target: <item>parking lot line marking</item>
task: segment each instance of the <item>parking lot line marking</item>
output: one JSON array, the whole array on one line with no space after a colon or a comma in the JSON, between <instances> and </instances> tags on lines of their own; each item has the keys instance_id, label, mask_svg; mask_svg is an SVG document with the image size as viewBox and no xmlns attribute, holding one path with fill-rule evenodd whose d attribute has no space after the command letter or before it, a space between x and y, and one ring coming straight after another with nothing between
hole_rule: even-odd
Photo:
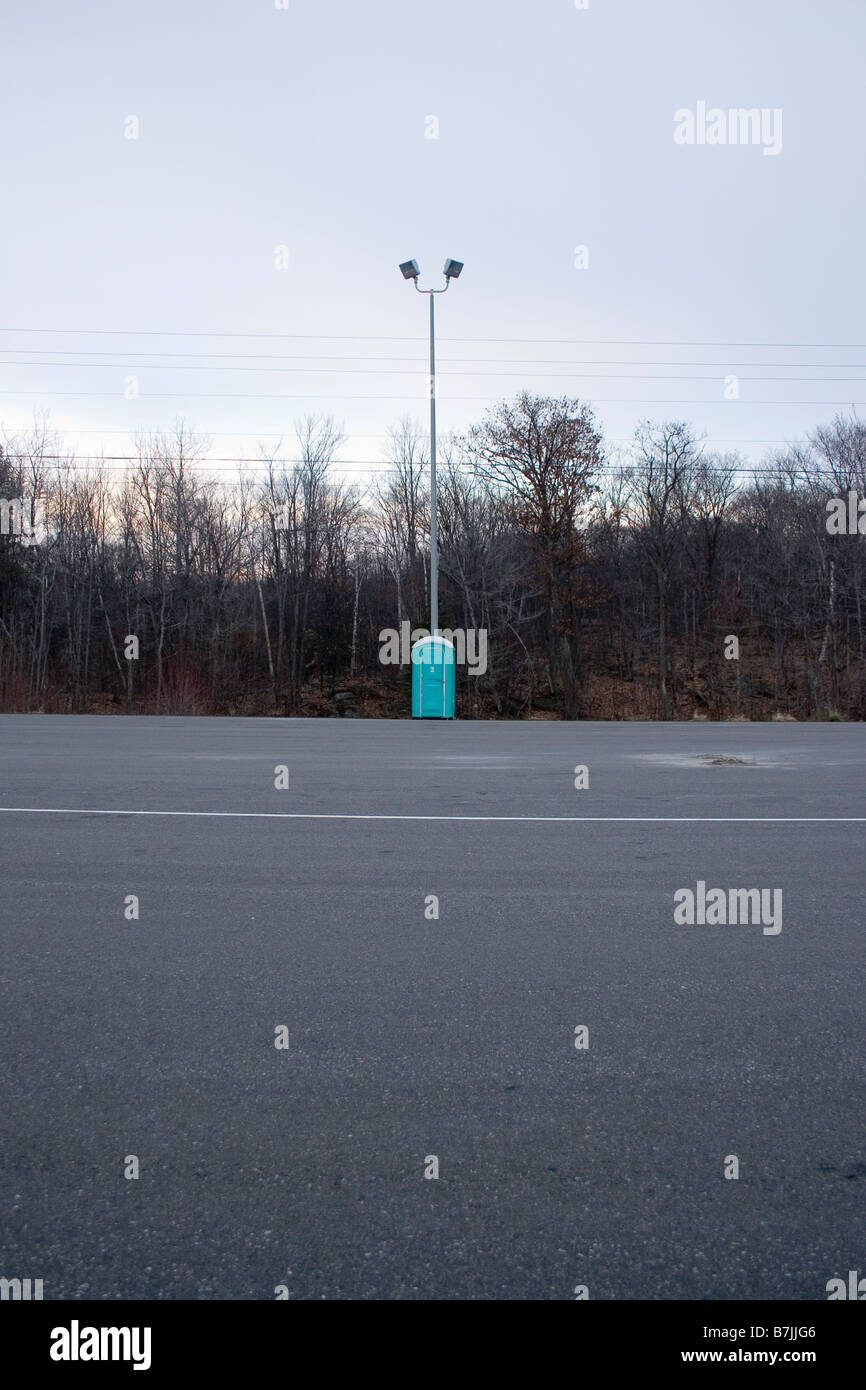
<instances>
[{"instance_id":1,"label":"parking lot line marking","mask_svg":"<svg viewBox=\"0 0 866 1390\"><path fill-rule=\"evenodd\" d=\"M80 808L0 807L0 813L20 814L211 818L388 821L408 821L550 823L718 823L753 824L777 823L782 824L845 824L866 823L866 816L835 817L735 816L590 816L521 815L515 816L360 813L262 812L183 810L160 809L154 810Z\"/></svg>"}]
</instances>

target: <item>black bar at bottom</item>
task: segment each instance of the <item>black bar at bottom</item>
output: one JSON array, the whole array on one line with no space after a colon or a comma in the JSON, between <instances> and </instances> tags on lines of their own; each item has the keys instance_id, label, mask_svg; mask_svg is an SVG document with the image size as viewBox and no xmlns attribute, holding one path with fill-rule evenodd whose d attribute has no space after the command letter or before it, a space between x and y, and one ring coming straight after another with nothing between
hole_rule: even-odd
<instances>
[{"instance_id":1,"label":"black bar at bottom","mask_svg":"<svg viewBox=\"0 0 866 1390\"><path fill-rule=\"evenodd\" d=\"M298 1372L311 1354L317 1375L343 1356L353 1365L352 1376L373 1370L430 1379L440 1367L443 1375L465 1374L468 1357L489 1372L503 1358L524 1351L538 1370L559 1349L574 1371L665 1373L675 1367L753 1365L811 1367L824 1375L863 1366L864 1313L832 1302L791 1301L731 1302L578 1302L552 1320L528 1303L495 1305L491 1311L473 1303L471 1313L457 1313L452 1302L439 1304L416 1325L399 1313L382 1313L383 1304L356 1302L344 1324L344 1311L323 1311L322 1303L194 1301L59 1301L0 1304L0 1369L47 1373L51 1379L82 1375L92 1378L105 1370L161 1383L182 1374L222 1376L272 1368ZM415 1351L400 1338L401 1331L425 1338ZM518 1307L536 1309L524 1327ZM497 1329L498 1307L506 1309L507 1322ZM449 1336L460 1333L460 1353Z\"/></svg>"}]
</instances>

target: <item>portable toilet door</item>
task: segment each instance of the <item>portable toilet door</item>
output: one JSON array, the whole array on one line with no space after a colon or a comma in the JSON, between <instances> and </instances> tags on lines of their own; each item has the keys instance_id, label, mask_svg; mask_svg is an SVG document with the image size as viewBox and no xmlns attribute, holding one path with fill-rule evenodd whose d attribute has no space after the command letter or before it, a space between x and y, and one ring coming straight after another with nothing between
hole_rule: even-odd
<instances>
[{"instance_id":1,"label":"portable toilet door","mask_svg":"<svg viewBox=\"0 0 866 1390\"><path fill-rule=\"evenodd\" d=\"M454 719L455 713L456 679L455 650L452 642L440 636L428 636L415 643L412 649L412 718L437 718Z\"/></svg>"}]
</instances>

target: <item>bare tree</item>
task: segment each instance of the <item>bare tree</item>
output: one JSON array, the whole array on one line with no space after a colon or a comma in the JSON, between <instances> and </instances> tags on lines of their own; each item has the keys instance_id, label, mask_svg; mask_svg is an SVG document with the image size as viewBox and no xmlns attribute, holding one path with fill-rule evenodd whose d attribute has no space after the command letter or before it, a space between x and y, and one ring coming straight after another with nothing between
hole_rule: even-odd
<instances>
[{"instance_id":1,"label":"bare tree","mask_svg":"<svg viewBox=\"0 0 866 1390\"><path fill-rule=\"evenodd\" d=\"M514 402L496 405L468 435L468 449L479 476L508 500L516 525L525 531L535 551L547 617L547 674L550 691L555 690L558 674L562 672L567 718L579 714L579 692L582 674L580 660L580 618L586 601L580 587L580 573L588 558L579 524L597 485L595 480L602 463L602 444L589 407L576 400L547 398L522 392Z\"/></svg>"},{"instance_id":2,"label":"bare tree","mask_svg":"<svg viewBox=\"0 0 866 1390\"><path fill-rule=\"evenodd\" d=\"M671 698L670 591L672 567L694 490L699 446L688 425L677 421L656 425L646 422L638 426L635 435L635 460L629 476L628 504L630 521L635 526L655 579L657 598L658 689L661 719L671 718Z\"/></svg>"}]
</instances>

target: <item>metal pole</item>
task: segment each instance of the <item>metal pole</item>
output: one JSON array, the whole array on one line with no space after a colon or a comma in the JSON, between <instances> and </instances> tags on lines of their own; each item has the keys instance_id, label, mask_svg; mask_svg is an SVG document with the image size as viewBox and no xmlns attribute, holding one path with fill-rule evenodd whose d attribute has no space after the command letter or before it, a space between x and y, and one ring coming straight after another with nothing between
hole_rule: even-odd
<instances>
[{"instance_id":1,"label":"metal pole","mask_svg":"<svg viewBox=\"0 0 866 1390\"><path fill-rule=\"evenodd\" d=\"M434 291L429 294L430 310L430 443L431 483L430 506L431 510L430 527L430 635L437 635L439 624L438 597L438 524L437 501L436 446L435 354L434 299Z\"/></svg>"}]
</instances>

